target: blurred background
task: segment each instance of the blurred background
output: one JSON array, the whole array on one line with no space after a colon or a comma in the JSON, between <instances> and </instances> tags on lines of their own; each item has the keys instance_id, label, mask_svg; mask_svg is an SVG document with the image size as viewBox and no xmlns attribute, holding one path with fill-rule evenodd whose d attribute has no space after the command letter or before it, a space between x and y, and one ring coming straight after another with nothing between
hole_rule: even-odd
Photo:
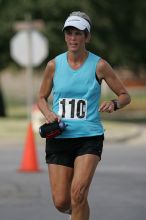
<instances>
[{"instance_id":1,"label":"blurred background","mask_svg":"<svg viewBox=\"0 0 146 220\"><path fill-rule=\"evenodd\" d=\"M146 37L146 28L145 24L146 18L146 2L143 0L139 1L135 0L128 2L125 0L120 1L112 0L91 0L93 1L82 0L78 2L64 0L60 1L54 0L31 0L27 1L19 0L13 0L13 2L9 0L0 0L0 71L0 116L8 118L25 118L27 114L26 101L27 103L26 86L26 68L25 68L17 63L10 54L10 41L19 31L26 30L25 24L28 23L28 16L31 21L30 22L38 24L32 26L32 28L42 33L48 41L49 45L48 53L44 60L38 65L33 68L32 88L33 90L33 104L35 104L37 95L45 66L48 60L52 59L58 54L64 52L66 49L64 41L64 37L61 31L64 21L71 11L79 10L84 11L91 17L92 23L92 39L88 46L88 49L106 59L113 67L118 75L122 80L130 93L132 97L132 103L119 114L105 115L108 118L113 117L117 119L125 118L130 121L144 122L146 113L146 64L145 60L146 56L146 45L145 41ZM107 98L107 95L114 96L110 94L108 89L105 84L103 87L103 96ZM23 51L21 52L23 58Z\"/></svg>"},{"instance_id":2,"label":"blurred background","mask_svg":"<svg viewBox=\"0 0 146 220\"><path fill-rule=\"evenodd\" d=\"M5 178L4 171L7 167L11 175L15 172L15 168L19 168L19 160L21 160L21 154L29 120L31 119L38 149L43 156L40 156L41 166L44 166L44 160L41 146L45 143L40 139L38 133L38 128L42 121L42 115L38 110L36 104L37 96L45 67L48 61L66 50L62 28L65 20L71 11L83 11L87 13L91 19L92 23L92 27L91 31L92 35L91 41L86 48L109 62L130 93L132 100L131 104L125 108L112 114L102 114L103 123L106 129L107 145L112 142L117 141L124 143L129 139L131 144L136 143L136 145L144 146L145 142L143 138L145 132L146 118L146 22L146 0L135 0L131 1L123 0L82 0L78 1L70 0L31 0L27 1L21 0L0 0L0 147L2 158L1 161L1 181L4 180L0 186L0 196L5 199L11 187L16 185L11 183L7 185L6 182L12 182ZM31 63L21 65L14 56L12 50L14 36L23 31L29 31L38 31L46 42L47 51L40 62L36 65ZM107 85L103 82L102 89L102 99L109 99L114 98L114 95L109 89ZM22 41L18 47L19 52L18 56L23 58L24 54L22 47L25 48L25 42ZM9 149L12 156L16 152L17 158L8 156L6 149ZM21 180L19 185L17 181L17 185L22 186ZM28 98L30 92L31 99ZM51 106L51 97L49 102ZM10 218L1 218L5 220ZM134 219L131 217L127 220ZM13 219L17 219L16 215Z\"/></svg>"}]
</instances>

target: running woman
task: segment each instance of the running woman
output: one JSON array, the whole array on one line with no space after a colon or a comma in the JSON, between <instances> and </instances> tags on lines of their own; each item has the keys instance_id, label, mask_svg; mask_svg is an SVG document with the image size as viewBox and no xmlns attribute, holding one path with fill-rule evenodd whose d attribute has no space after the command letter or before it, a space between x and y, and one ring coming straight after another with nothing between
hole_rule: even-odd
<instances>
[{"instance_id":1,"label":"running woman","mask_svg":"<svg viewBox=\"0 0 146 220\"><path fill-rule=\"evenodd\" d=\"M90 31L91 27L91 24L89 16L83 12L72 12L66 20L63 27L63 30L67 47L67 51L57 56L53 59L49 61L46 67L39 94L38 105L45 118L48 123L61 120L68 125L65 131L57 137L52 139L46 139L46 162L48 165L48 170L52 195L55 207L61 212L71 214L71 220L89 220L89 213L88 194L90 185L97 166L101 158L104 136L104 129L100 117L101 112L113 113L114 111L122 108L130 103L130 97L127 91L108 62L103 59L99 56L94 54L86 49L86 44L90 41L91 35ZM101 87L102 80L104 80L115 94L117 98L113 100L105 100L100 105ZM52 91L53 97L53 104L52 109L50 109L47 100Z\"/></svg>"}]
</instances>

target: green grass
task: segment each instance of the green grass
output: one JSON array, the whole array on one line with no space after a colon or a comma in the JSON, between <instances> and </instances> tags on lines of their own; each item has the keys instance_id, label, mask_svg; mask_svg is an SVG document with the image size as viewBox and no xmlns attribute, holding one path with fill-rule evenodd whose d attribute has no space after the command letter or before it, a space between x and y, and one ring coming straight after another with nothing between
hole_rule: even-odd
<instances>
[{"instance_id":1,"label":"green grass","mask_svg":"<svg viewBox=\"0 0 146 220\"><path fill-rule=\"evenodd\" d=\"M27 107L26 103L19 100L15 100L11 99L10 100L6 99L5 105L6 107L6 115L11 118L27 118Z\"/></svg>"},{"instance_id":2,"label":"green grass","mask_svg":"<svg viewBox=\"0 0 146 220\"><path fill-rule=\"evenodd\" d=\"M7 113L7 117L5 118L0 118L0 138L6 138L8 139L13 137L17 139L17 135L20 138L25 136L26 134L28 124L27 113L27 108L25 104L23 103L15 102L15 103L11 101L11 103L7 103ZM146 91L142 92L132 93L131 92L132 100L131 104L122 110L118 111L113 114L102 113L102 118L105 122L106 123L118 121L123 122L146 123ZM114 97L111 94L107 97L102 97L102 99L108 100Z\"/></svg>"},{"instance_id":3,"label":"green grass","mask_svg":"<svg viewBox=\"0 0 146 220\"><path fill-rule=\"evenodd\" d=\"M129 106L127 106L127 109L138 111L136 110L145 110L146 112L146 96L138 96L134 97L136 96L131 96L131 102Z\"/></svg>"},{"instance_id":4,"label":"green grass","mask_svg":"<svg viewBox=\"0 0 146 220\"><path fill-rule=\"evenodd\" d=\"M132 91L129 91L131 97L131 101L130 105L129 105L125 108L126 110L137 111L146 111L146 89L142 90ZM114 96L112 92L109 92L107 96L102 96L102 100L108 100L113 99Z\"/></svg>"},{"instance_id":5,"label":"green grass","mask_svg":"<svg viewBox=\"0 0 146 220\"><path fill-rule=\"evenodd\" d=\"M27 125L27 121L26 119L22 119L10 118L6 117L8 118L0 118L0 139L1 139L5 138L9 140L9 139L11 140L13 138L17 138L17 137L19 138L24 137L26 131Z\"/></svg>"}]
</instances>

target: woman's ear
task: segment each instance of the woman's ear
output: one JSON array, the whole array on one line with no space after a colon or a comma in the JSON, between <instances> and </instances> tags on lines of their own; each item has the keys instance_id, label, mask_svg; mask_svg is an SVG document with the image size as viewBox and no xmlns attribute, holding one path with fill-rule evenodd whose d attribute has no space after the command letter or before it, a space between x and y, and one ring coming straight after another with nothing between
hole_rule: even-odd
<instances>
[{"instance_id":1,"label":"woman's ear","mask_svg":"<svg viewBox=\"0 0 146 220\"><path fill-rule=\"evenodd\" d=\"M91 34L89 32L88 35L86 37L86 43L89 43L91 38Z\"/></svg>"},{"instance_id":2,"label":"woman's ear","mask_svg":"<svg viewBox=\"0 0 146 220\"><path fill-rule=\"evenodd\" d=\"M66 37L66 35L64 35L65 42L67 42Z\"/></svg>"}]
</instances>

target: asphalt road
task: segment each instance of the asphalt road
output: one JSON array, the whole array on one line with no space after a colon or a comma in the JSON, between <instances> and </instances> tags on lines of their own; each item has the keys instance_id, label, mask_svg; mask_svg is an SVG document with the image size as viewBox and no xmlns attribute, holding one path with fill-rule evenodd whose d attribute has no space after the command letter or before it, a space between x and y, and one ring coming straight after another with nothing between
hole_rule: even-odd
<instances>
[{"instance_id":1,"label":"asphalt road","mask_svg":"<svg viewBox=\"0 0 146 220\"><path fill-rule=\"evenodd\" d=\"M89 199L91 210L91 220L135 220L139 219L142 220L146 219L146 144L142 141L138 142L136 138L136 140L117 143L111 143L105 142L102 160L96 171L90 190ZM39 163L42 171L34 174L25 173L21 173L16 170L19 168L21 158L22 156L23 144L18 142L12 143L9 141L5 143L0 144L0 220L63 220L67 219L67 216L56 211L53 205L50 193L46 165L44 161L44 148L41 143L38 147L37 145L37 150L39 157Z\"/></svg>"}]
</instances>

